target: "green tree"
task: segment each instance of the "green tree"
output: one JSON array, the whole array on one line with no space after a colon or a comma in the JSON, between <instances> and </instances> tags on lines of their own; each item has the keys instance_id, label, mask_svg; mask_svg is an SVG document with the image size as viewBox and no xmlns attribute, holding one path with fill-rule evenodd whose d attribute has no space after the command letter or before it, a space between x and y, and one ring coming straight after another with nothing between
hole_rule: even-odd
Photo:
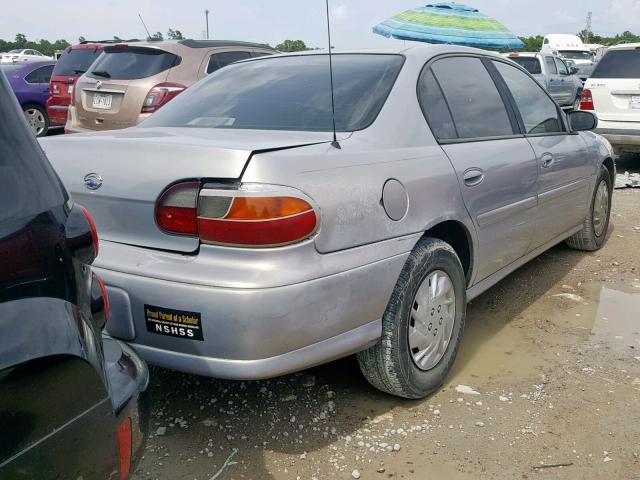
<instances>
[{"instance_id":1,"label":"green tree","mask_svg":"<svg viewBox=\"0 0 640 480\"><path fill-rule=\"evenodd\" d=\"M173 40L181 40L184 38L180 30L177 30L169 29L167 33L167 38Z\"/></svg>"},{"instance_id":2,"label":"green tree","mask_svg":"<svg viewBox=\"0 0 640 480\"><path fill-rule=\"evenodd\" d=\"M122 40L121 38L115 35L113 36L113 40L117 42L121 42Z\"/></svg>"},{"instance_id":3,"label":"green tree","mask_svg":"<svg viewBox=\"0 0 640 480\"><path fill-rule=\"evenodd\" d=\"M309 50L304 41L300 40L288 40L288 39L277 45L276 45L275 49L282 52L295 52Z\"/></svg>"},{"instance_id":4,"label":"green tree","mask_svg":"<svg viewBox=\"0 0 640 480\"><path fill-rule=\"evenodd\" d=\"M151 35L148 39L151 40L163 40L163 36L161 32L156 32L156 33Z\"/></svg>"},{"instance_id":5,"label":"green tree","mask_svg":"<svg viewBox=\"0 0 640 480\"><path fill-rule=\"evenodd\" d=\"M27 40L26 36L24 34L18 33L15 37L15 43L14 41L15 48L26 48Z\"/></svg>"},{"instance_id":6,"label":"green tree","mask_svg":"<svg viewBox=\"0 0 640 480\"><path fill-rule=\"evenodd\" d=\"M87 40L85 38L84 36L80 36L78 39L78 42L81 43Z\"/></svg>"}]
</instances>

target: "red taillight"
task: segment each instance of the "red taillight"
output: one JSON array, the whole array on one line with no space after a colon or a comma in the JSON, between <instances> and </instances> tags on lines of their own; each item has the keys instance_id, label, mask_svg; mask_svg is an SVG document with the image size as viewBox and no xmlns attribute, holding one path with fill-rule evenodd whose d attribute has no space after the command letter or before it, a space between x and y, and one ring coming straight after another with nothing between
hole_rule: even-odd
<instances>
[{"instance_id":1,"label":"red taillight","mask_svg":"<svg viewBox=\"0 0 640 480\"><path fill-rule=\"evenodd\" d=\"M132 443L132 424L130 418L126 418L121 424L118 429L118 438L120 473L120 480L125 480L129 474L131 465Z\"/></svg>"},{"instance_id":2,"label":"red taillight","mask_svg":"<svg viewBox=\"0 0 640 480\"><path fill-rule=\"evenodd\" d=\"M174 185L165 191L158 200L156 207L156 221L160 228L169 233L199 237L202 243L250 247L262 247L288 245L306 239L316 231L318 223L316 212L309 202L297 196L292 188L293 195L252 194L235 190L201 190L197 182L187 182Z\"/></svg>"},{"instance_id":3,"label":"red taillight","mask_svg":"<svg viewBox=\"0 0 640 480\"><path fill-rule=\"evenodd\" d=\"M312 206L306 201L298 197L280 196L240 196L234 197L204 194L200 198L198 220L198 230L201 241L207 243L240 246L277 246L289 244L305 239L315 232L317 225L317 216ZM225 212L224 205L229 206Z\"/></svg>"},{"instance_id":4,"label":"red taillight","mask_svg":"<svg viewBox=\"0 0 640 480\"><path fill-rule=\"evenodd\" d=\"M88 211L85 207L81 207L82 210L86 218L90 228L93 240L94 251L95 253L95 257L97 257L99 252L99 240L95 224L91 216Z\"/></svg>"},{"instance_id":5,"label":"red taillight","mask_svg":"<svg viewBox=\"0 0 640 480\"><path fill-rule=\"evenodd\" d=\"M195 182L187 182L174 185L164 192L159 199L156 206L156 221L160 228L170 233L195 236L198 232L196 203L199 187L199 183Z\"/></svg>"},{"instance_id":6,"label":"red taillight","mask_svg":"<svg viewBox=\"0 0 640 480\"><path fill-rule=\"evenodd\" d=\"M592 96L592 92L588 89L584 89L581 95L580 104L580 110L595 110Z\"/></svg>"},{"instance_id":7,"label":"red taillight","mask_svg":"<svg viewBox=\"0 0 640 480\"><path fill-rule=\"evenodd\" d=\"M143 103L141 111L143 113L152 113L174 98L187 88L186 86L177 83L165 82L166 83L161 83L153 87L148 93Z\"/></svg>"}]
</instances>

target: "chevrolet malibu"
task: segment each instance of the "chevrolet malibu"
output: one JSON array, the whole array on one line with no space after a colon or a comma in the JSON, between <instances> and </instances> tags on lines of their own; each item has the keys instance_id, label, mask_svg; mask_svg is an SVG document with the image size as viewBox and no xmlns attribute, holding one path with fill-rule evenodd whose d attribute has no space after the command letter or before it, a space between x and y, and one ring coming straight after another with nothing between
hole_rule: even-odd
<instances>
[{"instance_id":1,"label":"chevrolet malibu","mask_svg":"<svg viewBox=\"0 0 640 480\"><path fill-rule=\"evenodd\" d=\"M528 72L509 60L481 50L449 46L422 46L396 50L336 53L333 57L333 94L327 53L283 55L248 60L223 69L198 83L134 129L45 140L41 144L74 197L92 211L101 238L100 255L95 264L106 284L114 319L107 325L110 335L129 342L150 363L186 372L232 379L259 379L283 374L356 353L363 375L377 388L405 398L422 398L441 386L453 363L462 337L467 302L550 247L564 241L572 248L591 251L602 247L608 230L615 164L609 143L591 131L598 122L589 111L565 114Z\"/></svg>"}]
</instances>

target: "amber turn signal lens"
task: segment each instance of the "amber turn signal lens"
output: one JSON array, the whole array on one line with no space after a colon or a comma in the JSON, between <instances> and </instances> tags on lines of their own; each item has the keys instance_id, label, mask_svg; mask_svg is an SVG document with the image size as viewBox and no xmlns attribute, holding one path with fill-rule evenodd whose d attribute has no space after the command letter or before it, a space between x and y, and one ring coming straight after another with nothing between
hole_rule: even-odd
<instances>
[{"instance_id":1,"label":"amber turn signal lens","mask_svg":"<svg viewBox=\"0 0 640 480\"><path fill-rule=\"evenodd\" d=\"M299 198L289 197L235 197L229 211L224 218L226 220L267 220L281 218L299 214L312 210L312 207L305 201Z\"/></svg>"}]
</instances>

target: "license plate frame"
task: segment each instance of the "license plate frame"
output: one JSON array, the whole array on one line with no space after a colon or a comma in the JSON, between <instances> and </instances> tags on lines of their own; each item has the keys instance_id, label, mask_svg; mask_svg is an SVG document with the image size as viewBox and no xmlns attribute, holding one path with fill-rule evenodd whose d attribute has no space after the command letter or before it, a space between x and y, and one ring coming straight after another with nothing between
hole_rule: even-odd
<instances>
[{"instance_id":1,"label":"license plate frame","mask_svg":"<svg viewBox=\"0 0 640 480\"><path fill-rule=\"evenodd\" d=\"M113 95L107 94L95 93L92 100L92 107L96 109L108 110L112 108Z\"/></svg>"}]
</instances>

